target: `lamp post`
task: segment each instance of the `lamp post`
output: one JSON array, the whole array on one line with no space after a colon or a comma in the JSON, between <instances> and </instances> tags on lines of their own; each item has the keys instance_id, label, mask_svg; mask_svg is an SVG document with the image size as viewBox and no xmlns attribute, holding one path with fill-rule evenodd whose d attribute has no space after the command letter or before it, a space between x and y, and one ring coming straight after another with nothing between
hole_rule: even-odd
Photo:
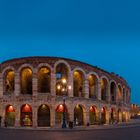
<instances>
[{"instance_id":1,"label":"lamp post","mask_svg":"<svg viewBox=\"0 0 140 140\"><path fill-rule=\"evenodd\" d=\"M64 108L63 113L63 117L62 128L66 128L66 114L65 101L66 97L63 97L63 110Z\"/></svg>"},{"instance_id":2,"label":"lamp post","mask_svg":"<svg viewBox=\"0 0 140 140\"><path fill-rule=\"evenodd\" d=\"M66 128L67 127L66 124L66 104L65 106L66 95L68 94L68 90L71 90L71 86L69 86L71 85L67 86L67 81L64 77L62 80L61 78L62 85L61 86L61 90L63 93L63 112L62 116L63 114L62 124L62 128Z\"/></svg>"}]
</instances>

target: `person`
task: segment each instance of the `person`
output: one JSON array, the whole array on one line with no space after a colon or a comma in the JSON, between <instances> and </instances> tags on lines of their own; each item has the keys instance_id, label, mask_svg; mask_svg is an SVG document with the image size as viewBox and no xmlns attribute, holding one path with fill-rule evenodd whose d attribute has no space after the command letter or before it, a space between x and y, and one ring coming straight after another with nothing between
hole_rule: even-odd
<instances>
[{"instance_id":1,"label":"person","mask_svg":"<svg viewBox=\"0 0 140 140\"><path fill-rule=\"evenodd\" d=\"M4 125L6 128L7 126L7 120L5 118Z\"/></svg>"}]
</instances>

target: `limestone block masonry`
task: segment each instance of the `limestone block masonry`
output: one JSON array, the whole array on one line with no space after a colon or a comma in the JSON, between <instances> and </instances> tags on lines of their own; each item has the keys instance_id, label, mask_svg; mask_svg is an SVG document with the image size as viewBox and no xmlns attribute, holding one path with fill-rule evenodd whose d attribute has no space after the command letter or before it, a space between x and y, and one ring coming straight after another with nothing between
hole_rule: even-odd
<instances>
[{"instance_id":1,"label":"limestone block masonry","mask_svg":"<svg viewBox=\"0 0 140 140\"><path fill-rule=\"evenodd\" d=\"M109 124L129 121L130 117L130 94L131 90L125 79L119 76L114 73L110 73L97 67L78 61L64 58L54 57L28 57L22 58L9 60L4 62L0 64L0 108L1 124L2 126L19 127L61 127L65 115L65 120L68 127L70 121L75 126L105 124Z\"/></svg>"}]
</instances>

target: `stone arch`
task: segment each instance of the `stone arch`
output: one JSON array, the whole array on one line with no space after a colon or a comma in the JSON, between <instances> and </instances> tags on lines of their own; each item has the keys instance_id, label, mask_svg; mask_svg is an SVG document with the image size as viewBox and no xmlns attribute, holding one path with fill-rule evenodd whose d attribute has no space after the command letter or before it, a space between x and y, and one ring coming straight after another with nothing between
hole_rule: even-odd
<instances>
[{"instance_id":1,"label":"stone arch","mask_svg":"<svg viewBox=\"0 0 140 140\"><path fill-rule=\"evenodd\" d=\"M91 72L87 74L87 78L91 75L95 75L98 81L100 80L99 75L95 72Z\"/></svg>"},{"instance_id":2,"label":"stone arch","mask_svg":"<svg viewBox=\"0 0 140 140\"><path fill-rule=\"evenodd\" d=\"M61 125L63 123L63 117L65 117L65 120L66 120L66 124L68 124L69 121L69 112L68 112L68 109L66 104L57 104L56 108L55 108L55 123L56 125ZM65 116L64 115L65 115Z\"/></svg>"},{"instance_id":3,"label":"stone arch","mask_svg":"<svg viewBox=\"0 0 140 140\"><path fill-rule=\"evenodd\" d=\"M38 116L37 122L39 127L46 127L50 126L50 107L46 104L41 104L38 109L37 117Z\"/></svg>"},{"instance_id":4,"label":"stone arch","mask_svg":"<svg viewBox=\"0 0 140 140\"><path fill-rule=\"evenodd\" d=\"M101 93L101 100L105 101L109 100L107 98L109 95L108 91L109 85L109 81L107 77L106 76L102 76L100 79L100 83Z\"/></svg>"},{"instance_id":5,"label":"stone arch","mask_svg":"<svg viewBox=\"0 0 140 140\"><path fill-rule=\"evenodd\" d=\"M7 93L10 94L14 92L15 88L15 69L13 67L9 67L5 69L4 70L2 76L3 74L3 83L4 93L7 94Z\"/></svg>"},{"instance_id":6,"label":"stone arch","mask_svg":"<svg viewBox=\"0 0 140 140\"><path fill-rule=\"evenodd\" d=\"M117 113L117 118L118 122L122 122L122 112L121 108L118 108Z\"/></svg>"},{"instance_id":7,"label":"stone arch","mask_svg":"<svg viewBox=\"0 0 140 140\"><path fill-rule=\"evenodd\" d=\"M86 72L84 71L85 70L79 67L77 67L73 69L72 73L74 73L76 71L81 71L82 72L84 77L82 78L86 79Z\"/></svg>"},{"instance_id":8,"label":"stone arch","mask_svg":"<svg viewBox=\"0 0 140 140\"><path fill-rule=\"evenodd\" d=\"M41 63L37 66L37 70L38 70L42 67L48 67L52 72L53 70L52 66L47 63Z\"/></svg>"},{"instance_id":9,"label":"stone arch","mask_svg":"<svg viewBox=\"0 0 140 140\"><path fill-rule=\"evenodd\" d=\"M90 125L93 125L98 123L98 111L97 107L93 105L94 106L90 106L89 113L89 119Z\"/></svg>"},{"instance_id":10,"label":"stone arch","mask_svg":"<svg viewBox=\"0 0 140 140\"><path fill-rule=\"evenodd\" d=\"M127 112L128 111L124 110L122 112L122 122L127 122Z\"/></svg>"},{"instance_id":11,"label":"stone arch","mask_svg":"<svg viewBox=\"0 0 140 140\"><path fill-rule=\"evenodd\" d=\"M27 104L23 104L21 107L20 112L20 120L21 126L32 126L32 109L31 105Z\"/></svg>"},{"instance_id":12,"label":"stone arch","mask_svg":"<svg viewBox=\"0 0 140 140\"><path fill-rule=\"evenodd\" d=\"M116 111L115 107L111 107L110 112L110 122L111 124L115 123L116 119Z\"/></svg>"},{"instance_id":13,"label":"stone arch","mask_svg":"<svg viewBox=\"0 0 140 140\"><path fill-rule=\"evenodd\" d=\"M6 71L11 70L15 72L16 72L16 70L13 66L9 66L3 69L1 74L2 74L3 77L4 75L6 72Z\"/></svg>"},{"instance_id":14,"label":"stone arch","mask_svg":"<svg viewBox=\"0 0 140 140\"><path fill-rule=\"evenodd\" d=\"M86 121L86 110L84 106L80 104L77 104L74 109L74 124L78 126L84 125Z\"/></svg>"},{"instance_id":15,"label":"stone arch","mask_svg":"<svg viewBox=\"0 0 140 140\"><path fill-rule=\"evenodd\" d=\"M27 67L29 66L27 64L26 67L22 67L22 69L20 71L20 86L21 94L27 94L32 95L32 83L33 71L31 67Z\"/></svg>"},{"instance_id":16,"label":"stone arch","mask_svg":"<svg viewBox=\"0 0 140 140\"><path fill-rule=\"evenodd\" d=\"M99 77L96 77L99 75L95 74L97 75L93 74L95 73L91 73L87 75L88 82L89 86L89 98L97 99L98 95L98 87Z\"/></svg>"},{"instance_id":17,"label":"stone arch","mask_svg":"<svg viewBox=\"0 0 140 140\"><path fill-rule=\"evenodd\" d=\"M15 108L11 105L10 104L6 106L5 111L5 126L14 126L15 125L15 121L16 117Z\"/></svg>"},{"instance_id":18,"label":"stone arch","mask_svg":"<svg viewBox=\"0 0 140 140\"><path fill-rule=\"evenodd\" d=\"M118 84L118 86L117 97L118 101L122 101L122 88L121 84Z\"/></svg>"},{"instance_id":19,"label":"stone arch","mask_svg":"<svg viewBox=\"0 0 140 140\"><path fill-rule=\"evenodd\" d=\"M32 71L33 73L34 71L34 69L32 65L30 64L23 64L18 68L17 72L20 73L22 69L27 68L25 67L29 67Z\"/></svg>"},{"instance_id":20,"label":"stone arch","mask_svg":"<svg viewBox=\"0 0 140 140\"><path fill-rule=\"evenodd\" d=\"M54 66L55 71L57 66L58 65L62 63L66 65L68 69L69 73L71 70L70 64L66 61L64 60L59 60L57 61L56 61L54 65Z\"/></svg>"},{"instance_id":21,"label":"stone arch","mask_svg":"<svg viewBox=\"0 0 140 140\"><path fill-rule=\"evenodd\" d=\"M110 92L111 102L116 102L116 97L117 95L116 91L117 93L117 85L115 81L113 80L111 80L110 83Z\"/></svg>"},{"instance_id":22,"label":"stone arch","mask_svg":"<svg viewBox=\"0 0 140 140\"><path fill-rule=\"evenodd\" d=\"M82 69L76 68L75 70L74 68L73 75L73 93L75 97L85 97L84 91L85 89L85 85L84 84L86 76L84 71Z\"/></svg>"},{"instance_id":23,"label":"stone arch","mask_svg":"<svg viewBox=\"0 0 140 140\"><path fill-rule=\"evenodd\" d=\"M43 65L39 65L37 74L38 84L38 92L41 93L50 93L50 92L51 88L50 90L51 86L51 71L50 67L47 66L49 65L45 65L41 64Z\"/></svg>"},{"instance_id":24,"label":"stone arch","mask_svg":"<svg viewBox=\"0 0 140 140\"><path fill-rule=\"evenodd\" d=\"M101 118L100 123L102 124L106 124L109 116L108 115L108 111L106 107L104 105L101 109Z\"/></svg>"},{"instance_id":25,"label":"stone arch","mask_svg":"<svg viewBox=\"0 0 140 140\"><path fill-rule=\"evenodd\" d=\"M56 95L61 96L66 95L67 97L68 93L69 80L70 76L69 78L70 72L70 66L64 61L57 61L59 62L55 63L55 68L54 72L55 70L56 86L55 84Z\"/></svg>"}]
</instances>

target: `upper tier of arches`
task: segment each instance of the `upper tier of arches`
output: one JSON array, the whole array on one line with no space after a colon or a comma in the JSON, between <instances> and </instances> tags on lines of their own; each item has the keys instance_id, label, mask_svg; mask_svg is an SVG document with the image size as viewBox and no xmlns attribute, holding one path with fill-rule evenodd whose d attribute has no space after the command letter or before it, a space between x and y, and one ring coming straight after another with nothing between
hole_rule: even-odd
<instances>
[{"instance_id":1,"label":"upper tier of arches","mask_svg":"<svg viewBox=\"0 0 140 140\"><path fill-rule=\"evenodd\" d=\"M87 98L95 100L100 100L113 103L119 102L120 103L130 103L130 89L127 84L123 79L119 77L89 65L81 62L58 58L47 58L46 60L42 58L24 58L26 59L21 59L9 61L1 64L1 83L3 93L1 95L15 94L16 95L38 95L42 93L49 93L53 95L60 96L80 97Z\"/></svg>"}]
</instances>

